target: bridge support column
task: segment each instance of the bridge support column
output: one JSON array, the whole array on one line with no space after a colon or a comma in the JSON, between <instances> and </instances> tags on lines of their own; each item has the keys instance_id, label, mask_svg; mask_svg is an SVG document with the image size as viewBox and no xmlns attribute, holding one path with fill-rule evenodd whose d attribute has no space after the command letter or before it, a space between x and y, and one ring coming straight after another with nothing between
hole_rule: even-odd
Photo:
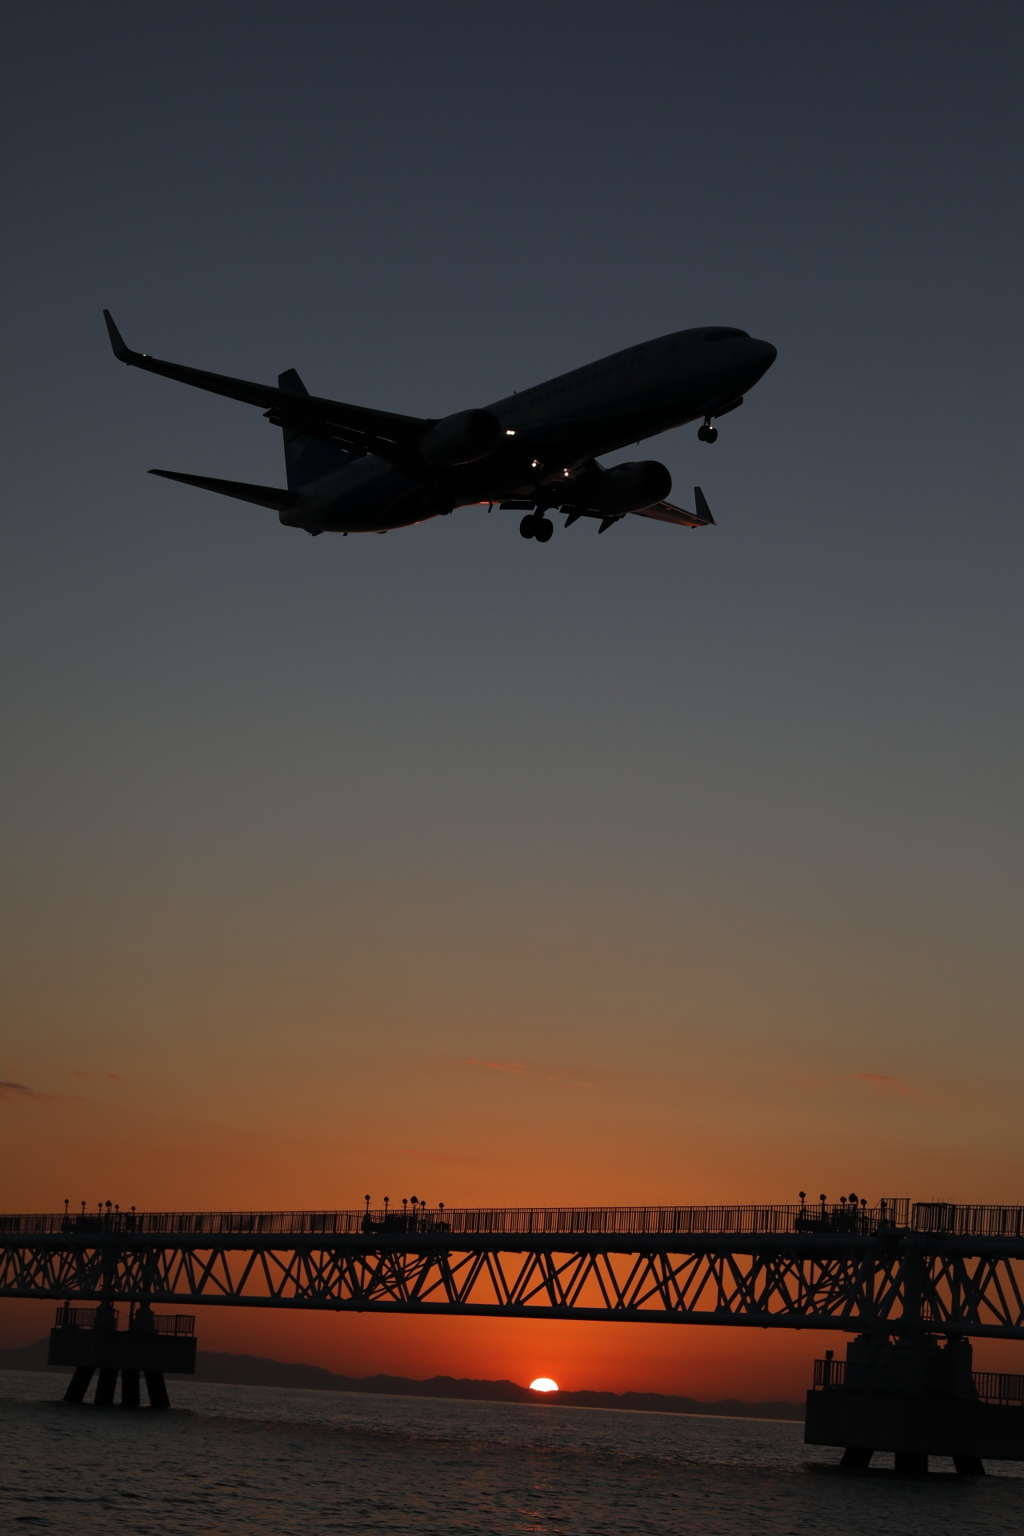
<instances>
[{"instance_id":1,"label":"bridge support column","mask_svg":"<svg viewBox=\"0 0 1024 1536\"><path fill-rule=\"evenodd\" d=\"M145 1371L145 1379L151 1408L158 1409L166 1409L170 1407L163 1371Z\"/></svg>"},{"instance_id":2,"label":"bridge support column","mask_svg":"<svg viewBox=\"0 0 1024 1536\"><path fill-rule=\"evenodd\" d=\"M70 1383L64 1395L63 1401L74 1404L81 1404L94 1374L94 1367L82 1365L75 1369Z\"/></svg>"},{"instance_id":3,"label":"bridge support column","mask_svg":"<svg viewBox=\"0 0 1024 1536\"><path fill-rule=\"evenodd\" d=\"M869 1467L874 1453L872 1449L861 1447L848 1447L844 1450L840 1465L844 1468L851 1470L865 1470Z\"/></svg>"},{"instance_id":4,"label":"bridge support column","mask_svg":"<svg viewBox=\"0 0 1024 1536\"><path fill-rule=\"evenodd\" d=\"M116 1368L100 1367L94 1402L95 1406L113 1406L118 1372Z\"/></svg>"},{"instance_id":5,"label":"bridge support column","mask_svg":"<svg viewBox=\"0 0 1024 1536\"><path fill-rule=\"evenodd\" d=\"M123 1368L121 1372L121 1405L125 1407L136 1408L140 1406L140 1373L139 1369Z\"/></svg>"}]
</instances>

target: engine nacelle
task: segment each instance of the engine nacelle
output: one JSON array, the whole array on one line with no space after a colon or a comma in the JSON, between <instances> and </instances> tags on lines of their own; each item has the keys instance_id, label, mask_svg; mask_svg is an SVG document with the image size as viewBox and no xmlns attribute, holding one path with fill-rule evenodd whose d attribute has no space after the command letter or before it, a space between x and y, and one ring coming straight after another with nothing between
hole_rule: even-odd
<instances>
[{"instance_id":1,"label":"engine nacelle","mask_svg":"<svg viewBox=\"0 0 1024 1536\"><path fill-rule=\"evenodd\" d=\"M487 456L496 446L501 435L500 424L490 411L475 409L452 414L441 420L428 430L419 445L420 455L427 464L435 468L447 468L475 462Z\"/></svg>"},{"instance_id":2,"label":"engine nacelle","mask_svg":"<svg viewBox=\"0 0 1024 1536\"><path fill-rule=\"evenodd\" d=\"M672 481L668 469L658 461L640 461L619 465L608 469L593 483L586 486L587 505L607 516L615 516L643 509L667 498L671 491Z\"/></svg>"}]
</instances>

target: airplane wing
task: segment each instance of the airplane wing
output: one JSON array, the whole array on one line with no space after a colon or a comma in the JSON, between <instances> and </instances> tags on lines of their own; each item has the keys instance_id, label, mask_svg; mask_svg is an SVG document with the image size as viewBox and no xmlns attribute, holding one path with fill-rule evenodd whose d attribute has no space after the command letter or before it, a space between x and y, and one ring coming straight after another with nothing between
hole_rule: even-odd
<instances>
[{"instance_id":1,"label":"airplane wing","mask_svg":"<svg viewBox=\"0 0 1024 1536\"><path fill-rule=\"evenodd\" d=\"M120 361L196 387L264 408L264 412L271 423L349 450L372 453L393 462L401 461L413 448L433 421L365 408L310 395L295 395L277 388L160 360L127 348L108 310L103 311L114 354Z\"/></svg>"},{"instance_id":2,"label":"airplane wing","mask_svg":"<svg viewBox=\"0 0 1024 1536\"><path fill-rule=\"evenodd\" d=\"M639 511L636 515L663 521L686 527L695 528L716 524L702 490L696 486L694 492L697 511L691 512L667 502L660 502Z\"/></svg>"}]
</instances>

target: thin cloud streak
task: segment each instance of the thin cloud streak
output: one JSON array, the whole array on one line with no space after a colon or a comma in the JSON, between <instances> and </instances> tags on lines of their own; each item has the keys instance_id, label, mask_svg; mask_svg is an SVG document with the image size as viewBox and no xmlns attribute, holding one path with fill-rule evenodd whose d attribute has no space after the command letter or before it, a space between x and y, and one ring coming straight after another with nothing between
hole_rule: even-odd
<instances>
[{"instance_id":1,"label":"thin cloud streak","mask_svg":"<svg viewBox=\"0 0 1024 1536\"><path fill-rule=\"evenodd\" d=\"M46 1093L34 1089L27 1085L9 1080L0 1080L0 1099L6 1099L11 1101L28 1100L41 1102L50 1101L81 1101L81 1095L73 1095Z\"/></svg>"}]
</instances>

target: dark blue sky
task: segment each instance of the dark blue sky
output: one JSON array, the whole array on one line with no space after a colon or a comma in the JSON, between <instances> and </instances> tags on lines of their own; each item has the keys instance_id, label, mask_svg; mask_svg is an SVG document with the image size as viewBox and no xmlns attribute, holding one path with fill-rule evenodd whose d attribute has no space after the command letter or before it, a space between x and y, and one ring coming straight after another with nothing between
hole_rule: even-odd
<instances>
[{"instance_id":1,"label":"dark blue sky","mask_svg":"<svg viewBox=\"0 0 1024 1536\"><path fill-rule=\"evenodd\" d=\"M437 1158L451 1199L763 1197L836 1184L1002 1198L1020 1187L1021 701L1022 9L1015 5L250 4L8 7L3 30L3 553L2 938L11 1079L38 1094L81 1093L82 1124L61 1143L45 1100L16 1093L9 1115L31 1117L41 1152L10 1200L52 1205L70 1158L128 1201L344 1203L413 1177L413 1155ZM586 522L540 546L520 540L515 515L469 511L385 538L306 538L265 513L146 477L149 466L282 483L280 436L255 411L117 366L102 331L107 304L132 347L268 382L294 366L317 393L423 415L476 405L651 335L706 322L740 326L778 346L778 363L708 448L688 429L647 445L670 466L681 502L701 483L719 524L696 534L632 518L600 539ZM133 1145L138 1186L128 1191L109 1116ZM269 1133L290 1150L256 1158Z\"/></svg>"}]
</instances>

